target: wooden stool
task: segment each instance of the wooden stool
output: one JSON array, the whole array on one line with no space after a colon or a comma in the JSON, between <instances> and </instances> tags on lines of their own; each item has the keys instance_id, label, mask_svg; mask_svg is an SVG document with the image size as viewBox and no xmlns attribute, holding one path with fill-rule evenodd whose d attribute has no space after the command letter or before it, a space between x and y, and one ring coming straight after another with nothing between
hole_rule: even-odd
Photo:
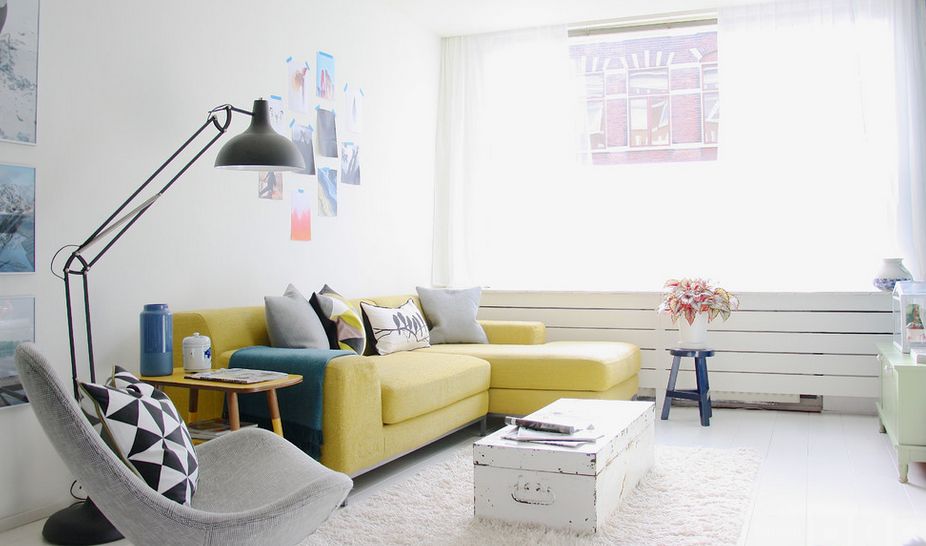
<instances>
[{"instance_id":1,"label":"wooden stool","mask_svg":"<svg viewBox=\"0 0 926 546\"><path fill-rule=\"evenodd\" d=\"M700 417L702 426L710 426L709 420L712 415L710 391L707 367L707 358L714 355L714 351L710 349L689 349L679 348L670 350L670 354L674 357L666 391L666 395L661 416L661 420L667 420L673 398L680 398L698 401ZM697 389L693 390L679 390L675 388L681 360L682 357L694 357Z\"/></svg>"}]
</instances>

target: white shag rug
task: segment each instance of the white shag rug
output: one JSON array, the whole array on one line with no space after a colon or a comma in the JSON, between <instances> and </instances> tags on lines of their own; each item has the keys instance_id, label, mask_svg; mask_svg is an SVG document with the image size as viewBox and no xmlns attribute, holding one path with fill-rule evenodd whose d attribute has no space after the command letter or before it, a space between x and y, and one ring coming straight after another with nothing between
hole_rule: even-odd
<instances>
[{"instance_id":1,"label":"white shag rug","mask_svg":"<svg viewBox=\"0 0 926 546\"><path fill-rule=\"evenodd\" d=\"M467 445L445 461L429 466L404 483L395 484L368 498L336 511L302 546L343 544L448 545L599 544L622 545L735 545L739 539L751 498L760 458L753 449L721 449L657 446L656 464L598 533L580 535L564 531L474 518L472 447Z\"/></svg>"}]
</instances>

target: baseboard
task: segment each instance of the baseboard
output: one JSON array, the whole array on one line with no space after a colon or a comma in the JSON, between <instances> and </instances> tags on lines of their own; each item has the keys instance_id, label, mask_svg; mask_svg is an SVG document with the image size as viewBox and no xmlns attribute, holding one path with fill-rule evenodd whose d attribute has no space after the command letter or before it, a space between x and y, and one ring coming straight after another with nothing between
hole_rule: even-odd
<instances>
[{"instance_id":1,"label":"baseboard","mask_svg":"<svg viewBox=\"0 0 926 546\"><path fill-rule=\"evenodd\" d=\"M872 398L858 397L823 396L823 412L829 412L864 415L876 415L876 399Z\"/></svg>"},{"instance_id":2,"label":"baseboard","mask_svg":"<svg viewBox=\"0 0 926 546\"><path fill-rule=\"evenodd\" d=\"M8 531L48 517L58 511L68 506L75 501L71 500L62 502L8 516L4 518L0 518L0 532Z\"/></svg>"}]
</instances>

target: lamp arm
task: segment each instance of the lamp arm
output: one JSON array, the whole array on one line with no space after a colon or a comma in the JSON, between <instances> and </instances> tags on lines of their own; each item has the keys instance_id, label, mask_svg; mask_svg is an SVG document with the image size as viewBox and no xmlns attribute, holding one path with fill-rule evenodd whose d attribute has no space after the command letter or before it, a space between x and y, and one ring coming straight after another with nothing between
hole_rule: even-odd
<instances>
[{"instance_id":1,"label":"lamp arm","mask_svg":"<svg viewBox=\"0 0 926 546\"><path fill-rule=\"evenodd\" d=\"M70 280L70 276L80 276L82 280L84 310L87 339L87 346L91 381L95 383L95 372L87 275L90 269L179 178L208 150L222 137L230 125L233 112L244 114L251 116L252 112L225 103L209 111L206 121L139 186L131 195L70 254L63 267L72 376L75 398L79 397L77 387L79 374L77 370L75 332L73 317ZM217 132L157 193L126 213L122 213L184 150L211 125L216 128ZM83 255L87 249L98 242L107 238L112 232L116 232L100 251L88 260ZM220 111L226 114L221 122L217 115Z\"/></svg>"}]
</instances>

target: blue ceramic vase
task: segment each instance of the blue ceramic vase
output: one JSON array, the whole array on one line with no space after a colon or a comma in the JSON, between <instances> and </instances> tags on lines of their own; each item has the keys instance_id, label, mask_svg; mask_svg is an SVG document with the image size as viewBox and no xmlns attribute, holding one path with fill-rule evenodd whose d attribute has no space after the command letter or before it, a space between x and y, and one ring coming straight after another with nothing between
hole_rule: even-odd
<instances>
[{"instance_id":1,"label":"blue ceramic vase","mask_svg":"<svg viewBox=\"0 0 926 546\"><path fill-rule=\"evenodd\" d=\"M171 375L173 371L172 349L173 345L172 334L172 316L166 304L145 304L140 316L140 374L146 376L160 376Z\"/></svg>"}]
</instances>

